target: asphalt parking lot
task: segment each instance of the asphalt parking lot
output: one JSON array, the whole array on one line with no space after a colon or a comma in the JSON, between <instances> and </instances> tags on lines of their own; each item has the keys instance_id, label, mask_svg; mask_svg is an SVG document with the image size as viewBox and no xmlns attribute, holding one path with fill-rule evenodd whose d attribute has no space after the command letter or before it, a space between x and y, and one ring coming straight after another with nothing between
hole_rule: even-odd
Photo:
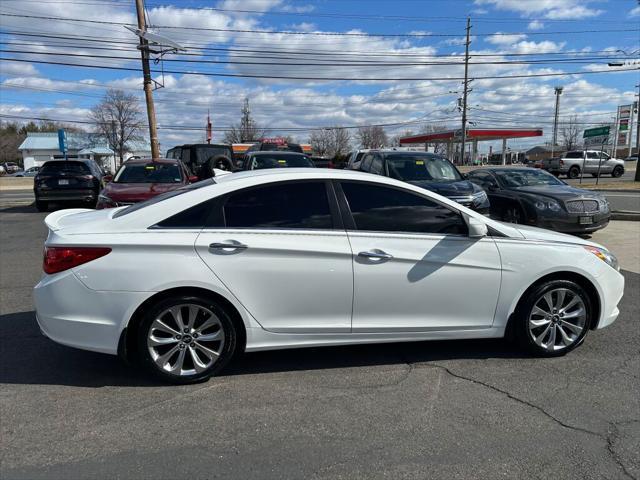
<instances>
[{"instance_id":1,"label":"asphalt parking lot","mask_svg":"<svg viewBox=\"0 0 640 480\"><path fill-rule=\"evenodd\" d=\"M247 354L221 376L202 384L177 387L157 384L112 357L63 347L41 336L35 323L30 291L40 276L42 243L46 234L41 214L28 205L0 209L0 340L1 344L0 391L2 453L1 478L38 478L346 478L640 478L640 271L638 222L616 222L593 238L615 250L619 246L625 252L621 259L627 286L619 319L610 328L591 333L582 346L566 357L546 360L528 358L503 341L438 342L313 349Z\"/></svg>"}]
</instances>

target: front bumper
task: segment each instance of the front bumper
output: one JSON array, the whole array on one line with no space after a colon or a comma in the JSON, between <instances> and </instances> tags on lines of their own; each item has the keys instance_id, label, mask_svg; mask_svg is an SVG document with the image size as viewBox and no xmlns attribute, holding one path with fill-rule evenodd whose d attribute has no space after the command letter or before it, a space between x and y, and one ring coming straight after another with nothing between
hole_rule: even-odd
<instances>
[{"instance_id":1,"label":"front bumper","mask_svg":"<svg viewBox=\"0 0 640 480\"><path fill-rule=\"evenodd\" d=\"M72 271L66 271L52 275L44 275L40 281L34 288L34 298L36 310L36 319L43 334L57 343L81 349L116 355L121 332L135 310L151 293L147 292L99 291L89 289L78 279Z\"/></svg>"},{"instance_id":2,"label":"front bumper","mask_svg":"<svg viewBox=\"0 0 640 480\"><path fill-rule=\"evenodd\" d=\"M595 329L600 329L608 326L616 320L620 313L618 305L623 296L625 281L624 276L614 269L607 266L605 273L600 276L599 281L601 305L600 317Z\"/></svg>"},{"instance_id":3,"label":"front bumper","mask_svg":"<svg viewBox=\"0 0 640 480\"><path fill-rule=\"evenodd\" d=\"M610 220L611 213L585 213L581 214L567 214L561 217L549 217L539 216L534 224L535 226L563 233L591 233L606 227ZM580 217L592 217L593 221L589 224L580 224Z\"/></svg>"}]
</instances>

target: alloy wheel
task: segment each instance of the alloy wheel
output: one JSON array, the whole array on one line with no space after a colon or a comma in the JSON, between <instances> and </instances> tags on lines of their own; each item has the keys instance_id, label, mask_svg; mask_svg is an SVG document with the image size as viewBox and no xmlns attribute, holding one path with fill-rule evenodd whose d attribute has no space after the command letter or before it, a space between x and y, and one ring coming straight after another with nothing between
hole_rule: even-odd
<instances>
[{"instance_id":1,"label":"alloy wheel","mask_svg":"<svg viewBox=\"0 0 640 480\"><path fill-rule=\"evenodd\" d=\"M225 342L225 333L220 319L209 309L197 304L179 304L162 311L152 322L147 334L147 347L152 359L160 370L173 375L184 376L199 374L210 368L218 359L222 353Z\"/></svg>"},{"instance_id":2,"label":"alloy wheel","mask_svg":"<svg viewBox=\"0 0 640 480\"><path fill-rule=\"evenodd\" d=\"M534 304L528 320L529 334L536 345L544 350L551 352L562 350L572 345L579 340L586 326L587 312L583 299L575 292L566 288L556 288L545 293L538 298Z\"/></svg>"}]
</instances>

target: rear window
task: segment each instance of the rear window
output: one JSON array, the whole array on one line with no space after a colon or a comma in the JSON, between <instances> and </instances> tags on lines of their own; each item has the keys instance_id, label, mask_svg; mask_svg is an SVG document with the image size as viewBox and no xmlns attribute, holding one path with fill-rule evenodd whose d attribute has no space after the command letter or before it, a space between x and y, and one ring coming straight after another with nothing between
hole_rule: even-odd
<instances>
[{"instance_id":1,"label":"rear window","mask_svg":"<svg viewBox=\"0 0 640 480\"><path fill-rule=\"evenodd\" d=\"M116 183L180 183L182 180L181 170L177 164L151 162L147 164L124 164L117 173L113 181Z\"/></svg>"},{"instance_id":2,"label":"rear window","mask_svg":"<svg viewBox=\"0 0 640 480\"><path fill-rule=\"evenodd\" d=\"M264 154L256 155L250 158L248 168L253 170L257 169L303 167L314 167L313 162L305 155L294 153L278 153L274 152L273 154Z\"/></svg>"},{"instance_id":3,"label":"rear window","mask_svg":"<svg viewBox=\"0 0 640 480\"><path fill-rule=\"evenodd\" d=\"M165 200L185 193L194 190L211 185L216 183L212 177L199 182L191 184L185 186L156 196L144 201L129 206L117 211L113 216L113 218L118 218L134 212L141 209Z\"/></svg>"},{"instance_id":4,"label":"rear window","mask_svg":"<svg viewBox=\"0 0 640 480\"><path fill-rule=\"evenodd\" d=\"M576 159L582 159L583 157L583 152L579 151L581 152L568 152L565 156L565 158Z\"/></svg>"},{"instance_id":5,"label":"rear window","mask_svg":"<svg viewBox=\"0 0 640 480\"><path fill-rule=\"evenodd\" d=\"M86 164L82 162L72 161L49 161L44 164L40 170L39 173L43 175L51 175L56 174L62 172L76 174L90 174L91 172L89 168Z\"/></svg>"}]
</instances>

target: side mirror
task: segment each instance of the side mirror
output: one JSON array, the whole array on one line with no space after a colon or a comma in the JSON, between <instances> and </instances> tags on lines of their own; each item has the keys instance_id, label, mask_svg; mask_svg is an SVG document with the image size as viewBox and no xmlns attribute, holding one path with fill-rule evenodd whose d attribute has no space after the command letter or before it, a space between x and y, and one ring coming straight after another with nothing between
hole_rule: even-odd
<instances>
[{"instance_id":1,"label":"side mirror","mask_svg":"<svg viewBox=\"0 0 640 480\"><path fill-rule=\"evenodd\" d=\"M196 175L189 175L188 179L189 183L194 183L199 181L199 177Z\"/></svg>"},{"instance_id":2,"label":"side mirror","mask_svg":"<svg viewBox=\"0 0 640 480\"><path fill-rule=\"evenodd\" d=\"M473 217L467 215L465 219L468 227L468 236L471 238L482 238L488 235L488 228L486 224L482 221L474 217Z\"/></svg>"},{"instance_id":3,"label":"side mirror","mask_svg":"<svg viewBox=\"0 0 640 480\"><path fill-rule=\"evenodd\" d=\"M103 180L105 183L109 183L109 182L113 181L113 176L109 174L103 176Z\"/></svg>"},{"instance_id":4,"label":"side mirror","mask_svg":"<svg viewBox=\"0 0 640 480\"><path fill-rule=\"evenodd\" d=\"M462 178L468 180L469 178L469 177L468 173L461 173Z\"/></svg>"}]
</instances>

